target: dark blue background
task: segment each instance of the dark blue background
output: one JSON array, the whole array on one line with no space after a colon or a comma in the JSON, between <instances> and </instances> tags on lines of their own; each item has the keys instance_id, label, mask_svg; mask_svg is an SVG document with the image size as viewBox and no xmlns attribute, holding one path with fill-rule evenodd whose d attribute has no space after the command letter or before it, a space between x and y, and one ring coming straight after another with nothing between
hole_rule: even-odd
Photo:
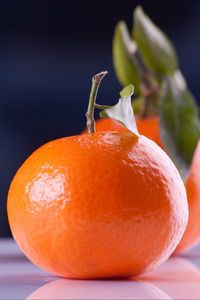
<instances>
[{"instance_id":1,"label":"dark blue background","mask_svg":"<svg viewBox=\"0 0 200 300\"><path fill-rule=\"evenodd\" d=\"M6 212L6 200L8 188L13 177L18 168L31 152L45 142L63 136L79 133L85 127L85 114L90 86L90 79L93 74L104 69L108 70L110 74L104 81L99 94L99 99L107 103L113 103L118 97L119 85L116 79L112 68L111 41L115 24L119 19L124 18L131 26L132 12L136 4L140 3L156 23L169 35L176 45L181 64L181 68L188 81L189 86L196 98L200 100L200 62L199 58L200 48L200 38L199 34L200 24L200 1L129 1L125 0L115 1L55 1L7 1L0 1L0 142L0 229L1 235L9 235Z\"/></svg>"}]
</instances>

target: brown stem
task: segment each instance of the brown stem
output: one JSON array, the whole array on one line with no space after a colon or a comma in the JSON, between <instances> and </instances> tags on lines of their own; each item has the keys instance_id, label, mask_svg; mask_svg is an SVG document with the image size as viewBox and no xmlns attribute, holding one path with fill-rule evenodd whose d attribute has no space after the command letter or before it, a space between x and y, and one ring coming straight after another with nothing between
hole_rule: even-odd
<instances>
[{"instance_id":1,"label":"brown stem","mask_svg":"<svg viewBox=\"0 0 200 300\"><path fill-rule=\"evenodd\" d=\"M92 85L90 94L89 99L88 108L86 114L87 124L86 122L88 133L94 133L95 131L95 124L94 115L94 111L98 89L102 79L103 79L108 72L107 71L103 71L103 72L96 74L92 79Z\"/></svg>"}]
</instances>

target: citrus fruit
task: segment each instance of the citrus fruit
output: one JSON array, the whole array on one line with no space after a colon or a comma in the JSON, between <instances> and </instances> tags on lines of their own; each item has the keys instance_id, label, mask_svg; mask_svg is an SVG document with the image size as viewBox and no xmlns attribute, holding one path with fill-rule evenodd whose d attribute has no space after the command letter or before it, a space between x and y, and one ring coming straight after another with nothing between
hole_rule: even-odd
<instances>
[{"instance_id":1,"label":"citrus fruit","mask_svg":"<svg viewBox=\"0 0 200 300\"><path fill-rule=\"evenodd\" d=\"M145 137L138 134L136 130L124 132L94 132L93 112L94 108L90 99L87 115L87 124L89 133L55 140L44 145L34 152L24 163L18 171L13 180L8 195L8 214L10 226L15 239L23 251L32 262L50 272L64 277L81 279L136 276L155 268L167 259L175 249L181 238L186 227L188 216L187 198L184 185L175 166L165 152L152 141ZM100 77L94 77L94 81L100 82ZM93 86L92 99L96 92ZM121 101L120 105L126 102Z\"/></svg>"},{"instance_id":2,"label":"citrus fruit","mask_svg":"<svg viewBox=\"0 0 200 300\"><path fill-rule=\"evenodd\" d=\"M184 231L187 221L187 201L184 186L175 167L166 154L155 144L142 135L136 141L132 133L97 132L91 135L87 134L55 140L41 147L28 158L17 173L10 188L8 199L8 210L9 220L13 236L29 259L41 267L58 275L74 278L89 278L137 275L153 268L168 258L177 245Z\"/></svg>"},{"instance_id":3,"label":"citrus fruit","mask_svg":"<svg viewBox=\"0 0 200 300\"><path fill-rule=\"evenodd\" d=\"M178 246L176 250L177 253L188 249L197 244L200 240L200 185L200 142L199 142L196 149L190 169L189 174L187 180L185 184L187 194L189 209L189 218L187 227L182 239ZM145 119L137 117L136 119L138 130L140 134L144 135L155 142L163 148L163 147L159 132L159 116L149 118ZM99 119L96 123L96 131L102 130L107 131L115 130L121 132L127 131L127 129L121 124L115 120L110 119Z\"/></svg>"},{"instance_id":4,"label":"citrus fruit","mask_svg":"<svg viewBox=\"0 0 200 300\"><path fill-rule=\"evenodd\" d=\"M200 142L198 142L190 168L189 175L185 184L187 194L189 210L189 218L187 227L182 239L178 246L176 250L177 253L181 251L186 250L196 245L200 240Z\"/></svg>"},{"instance_id":5,"label":"citrus fruit","mask_svg":"<svg viewBox=\"0 0 200 300\"><path fill-rule=\"evenodd\" d=\"M160 138L159 129L159 117L157 116L152 116L154 117L144 118L136 117L136 122L138 130L141 134L147 137L155 142L160 146L162 147L162 143ZM107 118L101 118L103 119L98 119L96 122L96 130L99 131L108 131L108 130L112 131L125 132L128 130L124 125L113 119Z\"/></svg>"}]
</instances>

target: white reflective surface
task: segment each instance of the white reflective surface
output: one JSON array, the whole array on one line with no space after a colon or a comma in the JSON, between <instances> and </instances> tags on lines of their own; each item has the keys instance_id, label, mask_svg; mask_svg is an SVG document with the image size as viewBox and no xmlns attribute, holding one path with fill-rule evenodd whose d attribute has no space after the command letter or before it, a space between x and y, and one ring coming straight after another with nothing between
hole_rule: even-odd
<instances>
[{"instance_id":1,"label":"white reflective surface","mask_svg":"<svg viewBox=\"0 0 200 300\"><path fill-rule=\"evenodd\" d=\"M2 240L0 242L0 299L200 299L200 270L198 264L200 267L200 247L198 247L184 257L173 257L157 270L150 274L144 276L136 280L129 280L87 281L60 279L50 274L44 272L33 265L26 259L12 240Z\"/></svg>"}]
</instances>

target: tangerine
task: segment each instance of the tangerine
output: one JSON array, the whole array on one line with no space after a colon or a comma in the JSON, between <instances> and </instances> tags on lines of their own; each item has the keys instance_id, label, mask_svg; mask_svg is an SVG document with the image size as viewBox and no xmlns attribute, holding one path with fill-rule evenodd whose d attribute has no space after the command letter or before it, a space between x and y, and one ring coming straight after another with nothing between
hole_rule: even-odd
<instances>
[{"instance_id":1,"label":"tangerine","mask_svg":"<svg viewBox=\"0 0 200 300\"><path fill-rule=\"evenodd\" d=\"M28 158L17 173L10 187L8 198L8 211L9 221L14 238L28 258L37 265L50 272L70 278L94 278L137 275L153 269L167 259L175 249L182 236L187 223L187 201L184 186L176 168L166 154L153 142L142 136L136 141L132 133L95 132L96 133L64 138L53 141L41 147Z\"/></svg>"},{"instance_id":2,"label":"tangerine","mask_svg":"<svg viewBox=\"0 0 200 300\"><path fill-rule=\"evenodd\" d=\"M175 249L181 238L187 225L188 213L187 199L184 185L176 168L165 152L152 141L145 137L138 134L137 130L124 132L94 132L94 123L93 114L96 94L103 72L93 77L93 84L87 114L87 125L89 133L60 139L49 142L34 152L24 163L18 171L13 180L9 190L7 207L10 226L15 239L22 250L32 262L48 271L61 276L80 279L135 276L154 269L168 258ZM120 107L124 106L121 99ZM133 120L134 116L129 119Z\"/></svg>"},{"instance_id":3,"label":"tangerine","mask_svg":"<svg viewBox=\"0 0 200 300\"><path fill-rule=\"evenodd\" d=\"M136 122L138 130L141 134L147 137L155 142L161 147L163 147L162 144L160 137L159 130L159 119L158 115L153 117L145 118L136 117ZM101 118L103 119L98 119L96 123L96 130L99 131L110 131L127 132L128 129L122 124L119 122L113 119L107 118Z\"/></svg>"}]
</instances>

